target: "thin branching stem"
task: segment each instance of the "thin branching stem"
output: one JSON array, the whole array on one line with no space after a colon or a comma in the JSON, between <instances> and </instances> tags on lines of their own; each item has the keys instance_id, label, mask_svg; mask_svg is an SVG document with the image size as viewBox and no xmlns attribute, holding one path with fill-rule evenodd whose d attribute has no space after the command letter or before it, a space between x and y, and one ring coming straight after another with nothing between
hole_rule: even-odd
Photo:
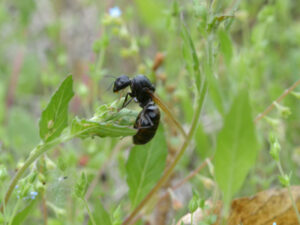
<instances>
[{"instance_id":1,"label":"thin branching stem","mask_svg":"<svg viewBox=\"0 0 300 225\"><path fill-rule=\"evenodd\" d=\"M297 81L291 86L282 93L282 95L273 102L261 113L255 118L254 122L256 123L268 114L275 106L275 104L280 102L281 101L291 92L299 85L300 85L300 80Z\"/></svg>"},{"instance_id":2,"label":"thin branching stem","mask_svg":"<svg viewBox=\"0 0 300 225\"><path fill-rule=\"evenodd\" d=\"M193 136L196 128L197 127L203 104L207 90L207 82L205 81L204 80L202 88L199 94L199 97L196 98L197 104L196 110L192 121L192 125L186 139L185 140L181 148L173 161L160 179L156 184L146 196L139 204L130 215L126 218L122 224L123 225L129 225L134 218L151 199L156 192L163 186L173 172L180 159L181 159L187 148L188 147Z\"/></svg>"}]
</instances>

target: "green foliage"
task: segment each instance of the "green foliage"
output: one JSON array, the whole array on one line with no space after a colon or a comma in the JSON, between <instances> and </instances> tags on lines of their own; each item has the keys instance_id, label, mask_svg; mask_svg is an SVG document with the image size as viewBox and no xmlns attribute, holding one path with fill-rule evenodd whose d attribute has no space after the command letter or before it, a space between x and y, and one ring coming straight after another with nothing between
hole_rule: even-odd
<instances>
[{"instance_id":1,"label":"green foliage","mask_svg":"<svg viewBox=\"0 0 300 225\"><path fill-rule=\"evenodd\" d=\"M137 6L139 10L138 11L140 16L144 21L144 22L150 26L152 26L157 29L157 28L161 27L162 23L161 22L161 17L162 19L164 5L162 1L154 0L136 0L134 1Z\"/></svg>"},{"instance_id":2,"label":"green foliage","mask_svg":"<svg viewBox=\"0 0 300 225\"><path fill-rule=\"evenodd\" d=\"M183 51L183 55L187 64L187 71L188 69L190 75L194 75L193 76L195 80L196 86L199 92L201 85L201 80L200 65L195 47L192 39L189 33L189 32L185 26L183 26L182 29L182 35L184 42Z\"/></svg>"},{"instance_id":3,"label":"green foliage","mask_svg":"<svg viewBox=\"0 0 300 225\"><path fill-rule=\"evenodd\" d=\"M28 217L33 210L34 207L36 207L38 200L39 199L35 199L31 201L25 206L25 208L20 211L13 219L12 224L15 225L19 225L24 224L25 219Z\"/></svg>"},{"instance_id":4,"label":"green foliage","mask_svg":"<svg viewBox=\"0 0 300 225\"><path fill-rule=\"evenodd\" d=\"M95 219L96 224L107 225L113 225L109 214L105 209L102 204L100 200L97 200L94 207L95 207L93 215ZM92 224L90 220L89 225L91 225Z\"/></svg>"},{"instance_id":5,"label":"green foliage","mask_svg":"<svg viewBox=\"0 0 300 225\"><path fill-rule=\"evenodd\" d=\"M24 110L24 108L17 107L13 107L10 111L10 116L8 122L7 120L6 139L7 143L15 149L17 149L20 151L28 154L28 150L32 148L37 144L39 140L37 126L32 115L30 115L28 111Z\"/></svg>"},{"instance_id":6,"label":"green foliage","mask_svg":"<svg viewBox=\"0 0 300 225\"><path fill-rule=\"evenodd\" d=\"M103 1L84 0L70 5L64 1L0 0L0 26L1 30L0 61L0 204L10 189L9 200L0 216L0 224L31 224L42 223L52 225L75 224L91 224L120 225L158 182L183 145L187 150L176 163L174 172L159 193L170 193L175 206L177 191L169 187L183 180L184 184L181 190L184 204L181 210L175 210L175 218L161 222L166 225L173 223L182 215L198 208L210 213L206 200L219 200L229 204L233 196L250 196L261 190L281 186L290 189L290 185L299 183L300 177L296 172L300 165L299 143L300 99L299 85L300 49L300 26L298 20L300 2L289 0L265 1L182 1L136 0L130 3L123 1L114 1L115 5L108 5ZM131 78L140 73L148 76L155 86L157 94L168 106L189 136L185 145L185 140L171 123L168 116L161 110L161 126L152 141L142 146L133 146L131 138L138 131L132 127L141 108L134 101L125 108L121 109L125 94L129 88L117 94L112 91L112 84L117 76L125 74ZM159 217L162 212L157 204L159 195L154 195L147 204L136 224L147 224L147 216L155 213ZM185 180L207 158L214 158L213 166L207 159L206 167L191 179ZM253 124L253 117L264 111L270 104L274 109ZM217 220L216 215L209 214L199 224L212 224ZM157 60L156 55L162 56L159 67L153 68ZM44 109L40 121L40 131L37 126L42 105ZM278 103L274 102L282 93L286 94ZM190 188L197 191L190 195ZM273 134L269 141L267 137L269 133ZM71 71L73 76L65 77ZM45 217L44 206L48 213ZM257 151L258 144L262 150Z\"/></svg>"},{"instance_id":7,"label":"green foliage","mask_svg":"<svg viewBox=\"0 0 300 225\"><path fill-rule=\"evenodd\" d=\"M82 138L98 136L99 137L105 137L109 136L112 137L129 136L134 135L137 131L134 129L130 127L126 126L121 126L117 124L111 123L103 123L85 120L86 119L80 119L76 118L72 121L71 128L71 134L77 134L75 135Z\"/></svg>"},{"instance_id":8,"label":"green foliage","mask_svg":"<svg viewBox=\"0 0 300 225\"><path fill-rule=\"evenodd\" d=\"M253 122L251 106L250 105L248 94L246 90L242 90L238 94L233 102L230 110L225 118L224 125L218 136L216 153L214 161L216 178L217 182L223 193L225 203L229 204L231 199L241 187L249 171L254 164L256 159L258 148L255 130Z\"/></svg>"},{"instance_id":9,"label":"green foliage","mask_svg":"<svg viewBox=\"0 0 300 225\"><path fill-rule=\"evenodd\" d=\"M7 170L4 165L0 165L0 181L4 181L8 176Z\"/></svg>"},{"instance_id":10,"label":"green foliage","mask_svg":"<svg viewBox=\"0 0 300 225\"><path fill-rule=\"evenodd\" d=\"M46 108L42 113L41 118L39 122L40 132L40 136L46 143L60 136L61 132L67 127L68 123L68 110L69 102L74 95L73 90L73 80L71 75L65 79L52 97L49 103Z\"/></svg>"},{"instance_id":11,"label":"green foliage","mask_svg":"<svg viewBox=\"0 0 300 225\"><path fill-rule=\"evenodd\" d=\"M223 54L227 65L229 65L233 55L233 51L232 44L231 40L228 34L225 30L221 29L220 29L218 33L219 38L220 42L220 49L222 53Z\"/></svg>"},{"instance_id":12,"label":"green foliage","mask_svg":"<svg viewBox=\"0 0 300 225\"><path fill-rule=\"evenodd\" d=\"M165 166L165 162L167 154L167 147L165 139L164 132L162 126L159 126L158 130L153 140L148 143L144 145L136 146L131 149L129 157L126 166L127 177L127 181L129 188L129 195L131 202L132 208L136 207L149 191L161 176Z\"/></svg>"},{"instance_id":13,"label":"green foliage","mask_svg":"<svg viewBox=\"0 0 300 225\"><path fill-rule=\"evenodd\" d=\"M204 159L208 157L210 157L212 148L211 145L208 135L204 132L202 124L199 124L196 130L195 136L196 146L197 151L202 159Z\"/></svg>"}]
</instances>

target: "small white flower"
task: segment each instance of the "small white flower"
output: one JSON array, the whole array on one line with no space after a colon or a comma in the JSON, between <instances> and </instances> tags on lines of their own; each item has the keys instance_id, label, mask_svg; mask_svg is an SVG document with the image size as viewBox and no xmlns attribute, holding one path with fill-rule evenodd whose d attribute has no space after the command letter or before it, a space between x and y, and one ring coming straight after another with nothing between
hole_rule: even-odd
<instances>
[{"instance_id":1,"label":"small white flower","mask_svg":"<svg viewBox=\"0 0 300 225\"><path fill-rule=\"evenodd\" d=\"M277 225L276 222L273 222L273 225Z\"/></svg>"},{"instance_id":2,"label":"small white flower","mask_svg":"<svg viewBox=\"0 0 300 225\"><path fill-rule=\"evenodd\" d=\"M122 12L119 7L115 6L115 7L109 9L109 15L112 17L116 18L121 16L122 14Z\"/></svg>"}]
</instances>

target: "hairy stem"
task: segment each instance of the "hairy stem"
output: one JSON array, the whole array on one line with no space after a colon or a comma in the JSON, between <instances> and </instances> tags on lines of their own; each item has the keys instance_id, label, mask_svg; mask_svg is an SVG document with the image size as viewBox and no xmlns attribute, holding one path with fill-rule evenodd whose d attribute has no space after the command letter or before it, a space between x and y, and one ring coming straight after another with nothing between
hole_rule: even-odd
<instances>
[{"instance_id":1,"label":"hairy stem","mask_svg":"<svg viewBox=\"0 0 300 225\"><path fill-rule=\"evenodd\" d=\"M203 85L198 97L196 98L197 104L198 102L197 107L192 121L192 125L186 139L185 140L181 148L175 158L171 164L166 170L164 174L156 184L147 195L134 210L124 221L121 225L127 225L131 223L131 222L135 217L141 210L149 201L152 197L165 183L173 172L174 169L185 152L193 136L198 123L205 96L207 91L207 82L203 80Z\"/></svg>"}]
</instances>

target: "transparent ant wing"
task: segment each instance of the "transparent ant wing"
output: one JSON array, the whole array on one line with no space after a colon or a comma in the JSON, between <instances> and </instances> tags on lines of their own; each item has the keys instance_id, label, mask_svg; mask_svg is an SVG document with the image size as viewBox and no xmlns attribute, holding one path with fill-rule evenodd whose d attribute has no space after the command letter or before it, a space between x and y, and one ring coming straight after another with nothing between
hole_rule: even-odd
<instances>
[{"instance_id":1,"label":"transparent ant wing","mask_svg":"<svg viewBox=\"0 0 300 225\"><path fill-rule=\"evenodd\" d=\"M151 96L154 102L165 112L176 126L184 137L185 137L186 139L187 135L181 125L178 121L173 115L165 103L163 103L159 97L153 92L149 90L148 91L148 92Z\"/></svg>"}]
</instances>

